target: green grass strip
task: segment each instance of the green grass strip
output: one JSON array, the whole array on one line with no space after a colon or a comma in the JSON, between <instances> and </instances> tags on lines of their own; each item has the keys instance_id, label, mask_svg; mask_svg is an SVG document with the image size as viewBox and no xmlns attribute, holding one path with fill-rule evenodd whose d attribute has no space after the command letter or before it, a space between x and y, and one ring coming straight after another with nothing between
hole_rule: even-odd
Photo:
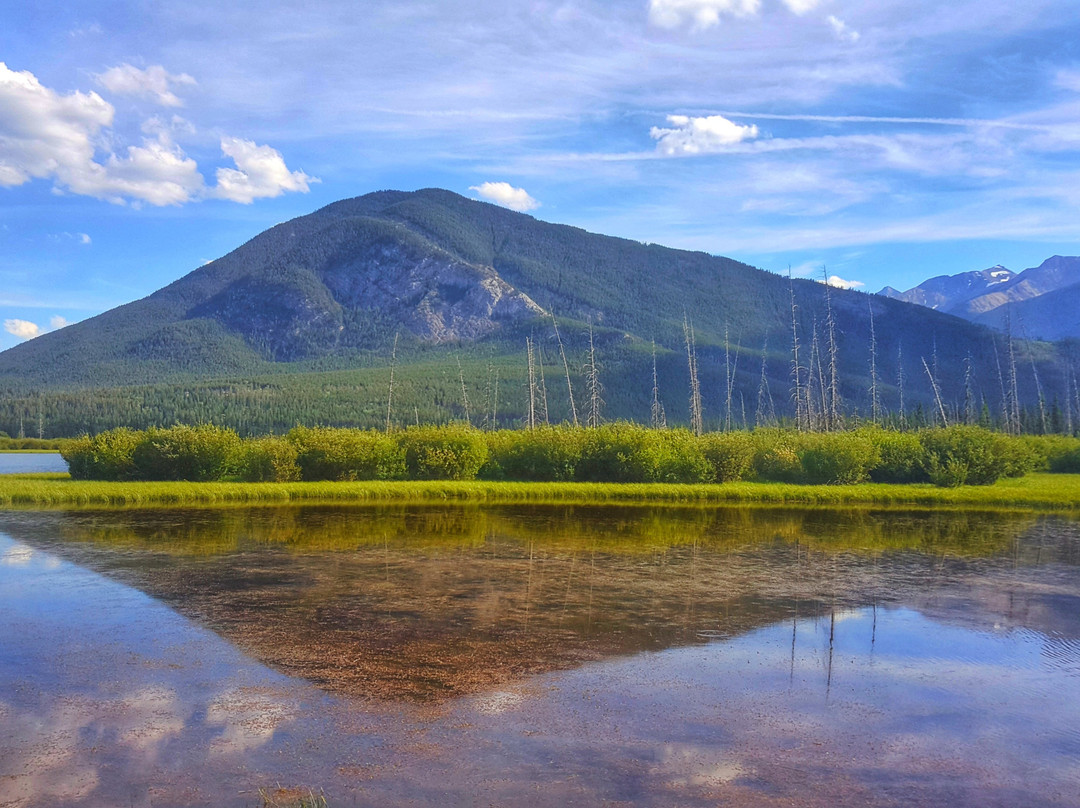
<instances>
[{"instance_id":1,"label":"green grass strip","mask_svg":"<svg viewBox=\"0 0 1080 808\"><path fill-rule=\"evenodd\" d=\"M72 481L66 473L0 475L0 508L61 508L166 507L296 503L400 503L461 502L483 504L622 504L848 506L1039 511L1080 510L1080 475L1038 474L1003 480L991 486L939 488L928 485L868 484L841 486L741 482L716 485L577 483L465 482L308 482L268 483L218 482L118 482Z\"/></svg>"}]
</instances>

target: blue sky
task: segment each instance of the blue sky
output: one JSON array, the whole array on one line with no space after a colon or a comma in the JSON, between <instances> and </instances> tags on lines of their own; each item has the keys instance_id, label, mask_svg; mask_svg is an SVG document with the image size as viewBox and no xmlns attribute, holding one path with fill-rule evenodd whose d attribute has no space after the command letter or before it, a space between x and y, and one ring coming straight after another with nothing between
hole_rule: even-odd
<instances>
[{"instance_id":1,"label":"blue sky","mask_svg":"<svg viewBox=\"0 0 1080 808\"><path fill-rule=\"evenodd\" d=\"M639 0L635 2L319 2L69 2L0 0L0 321L0 347L148 294L273 225L338 199L387 188L441 187L598 232L727 255L770 270L831 274L874 291L887 284L906 289L929 276L1003 264L1017 270L1080 250L1080 13L1073 0L915 2L906 0Z\"/></svg>"}]
</instances>

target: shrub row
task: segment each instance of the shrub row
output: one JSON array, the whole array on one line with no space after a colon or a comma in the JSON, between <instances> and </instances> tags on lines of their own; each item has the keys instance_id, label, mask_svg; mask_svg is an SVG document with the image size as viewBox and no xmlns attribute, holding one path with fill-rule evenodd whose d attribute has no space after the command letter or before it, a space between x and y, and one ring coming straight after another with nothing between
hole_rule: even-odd
<instances>
[{"instance_id":1,"label":"shrub row","mask_svg":"<svg viewBox=\"0 0 1080 808\"><path fill-rule=\"evenodd\" d=\"M801 433L776 429L708 434L698 437L685 430L654 430L628 423L611 423L595 429L546 427L531 431L481 432L462 425L418 427L392 433L349 429L296 427L289 434L241 440L234 431L207 425L138 431L117 429L73 440L62 451L73 478L105 480L209 480L234 479L250 481L383 480L406 479L692 483L755 480L819 484L850 484L866 481L897 483L930 482L940 486L991 484L1003 476L1019 476L1032 469L1080 473L1080 439L1058 437L1015 438L976 427L961 426L904 433L869 428L840 433Z\"/></svg>"}]
</instances>

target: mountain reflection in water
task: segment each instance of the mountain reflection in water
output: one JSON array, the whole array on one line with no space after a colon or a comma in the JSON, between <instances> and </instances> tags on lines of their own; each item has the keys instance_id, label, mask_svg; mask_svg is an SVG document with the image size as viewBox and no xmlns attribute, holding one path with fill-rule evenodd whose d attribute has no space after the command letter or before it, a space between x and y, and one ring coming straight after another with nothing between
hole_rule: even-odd
<instances>
[{"instance_id":1,"label":"mountain reflection in water","mask_svg":"<svg viewBox=\"0 0 1080 808\"><path fill-rule=\"evenodd\" d=\"M1056 638L1080 637L1080 603L1074 574L1080 558L1077 524L1062 519L934 512L780 511L774 509L522 508L303 508L85 512L8 516L0 530L151 594L281 673L305 679L328 691L354 697L432 702L496 688L529 675L574 667L582 663L735 637L778 622L897 605L912 607L945 622L1025 628Z\"/></svg>"}]
</instances>

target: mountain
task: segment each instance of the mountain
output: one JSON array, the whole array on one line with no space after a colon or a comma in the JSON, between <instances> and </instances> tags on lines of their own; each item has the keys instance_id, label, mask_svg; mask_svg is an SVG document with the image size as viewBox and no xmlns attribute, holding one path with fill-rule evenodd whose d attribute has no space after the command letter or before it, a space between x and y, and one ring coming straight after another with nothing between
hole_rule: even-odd
<instances>
[{"instance_id":1,"label":"mountain","mask_svg":"<svg viewBox=\"0 0 1080 808\"><path fill-rule=\"evenodd\" d=\"M872 325L878 387L884 407L896 411L903 391L906 410L936 406L926 369L937 374L943 400L953 406L964 397L963 366L969 356L982 396L991 402L997 394L995 356L1005 345L988 329L923 307L771 274L731 259L588 233L439 190L413 192L383 191L341 201L275 227L151 295L0 353L0 430L66 434L121 423L137 426L181 420L213 420L249 432L287 429L298 422L377 426L392 421L463 419L511 424L527 409L525 339L533 340L554 420L573 418L568 381L580 406L585 392L583 365L591 337L598 357L606 416L650 420L654 341L661 397L673 422L687 422L688 378L684 324L693 326L707 422L752 423L758 410L791 413L792 302L797 314L802 385L812 376L820 393L827 357L829 312L834 322L839 390L848 411L869 411ZM1044 385L1054 385L1056 353L1040 351ZM388 398L390 366L396 366L394 393Z\"/></svg>"},{"instance_id":2,"label":"mountain","mask_svg":"<svg viewBox=\"0 0 1080 808\"><path fill-rule=\"evenodd\" d=\"M984 270L966 272L951 276L943 275L934 277L903 293L889 286L884 287L878 294L893 299L916 304L943 311L952 311L963 303L1011 280L1016 274L1000 265Z\"/></svg>"},{"instance_id":3,"label":"mountain","mask_svg":"<svg viewBox=\"0 0 1080 808\"><path fill-rule=\"evenodd\" d=\"M1078 297L1076 285L1080 283L1080 257L1053 256L1037 266L1015 274L1000 265L987 270L934 277L905 292L900 292L887 286L877 294L925 306L1005 331L1010 330L1019 335L1055 340L1070 337L1080 337L1080 324L1074 307Z\"/></svg>"}]
</instances>

